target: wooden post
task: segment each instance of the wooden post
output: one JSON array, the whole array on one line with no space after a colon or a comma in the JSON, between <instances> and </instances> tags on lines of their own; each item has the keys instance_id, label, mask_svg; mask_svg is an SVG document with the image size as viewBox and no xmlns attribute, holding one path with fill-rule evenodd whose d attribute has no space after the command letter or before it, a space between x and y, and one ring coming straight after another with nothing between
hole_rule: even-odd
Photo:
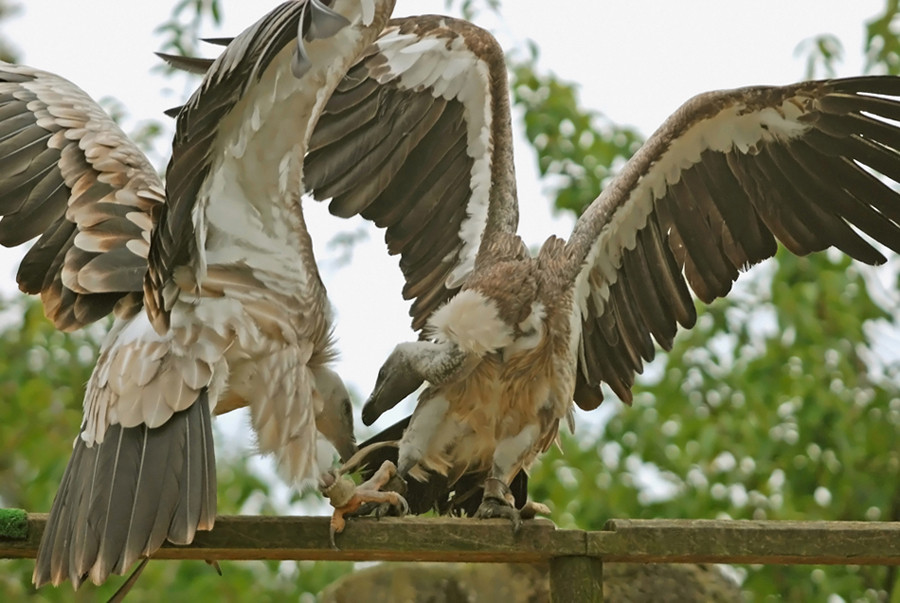
<instances>
[{"instance_id":1,"label":"wooden post","mask_svg":"<svg viewBox=\"0 0 900 603\"><path fill-rule=\"evenodd\" d=\"M586 556L551 557L549 564L550 568L550 594L552 603L602 603L603 597L602 559L596 557Z\"/></svg>"}]
</instances>

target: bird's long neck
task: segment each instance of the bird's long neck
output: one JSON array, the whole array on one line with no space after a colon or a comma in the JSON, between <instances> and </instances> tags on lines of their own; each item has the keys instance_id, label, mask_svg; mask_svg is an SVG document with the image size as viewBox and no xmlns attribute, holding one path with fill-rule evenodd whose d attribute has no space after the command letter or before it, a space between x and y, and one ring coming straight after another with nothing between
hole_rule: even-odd
<instances>
[{"instance_id":1,"label":"bird's long neck","mask_svg":"<svg viewBox=\"0 0 900 603\"><path fill-rule=\"evenodd\" d=\"M491 140L492 144L490 206L486 229L483 235L485 239L492 235L492 230L507 232L516 232L518 224L518 212L508 210L517 207L517 196L514 159L510 103L506 65L501 51L491 52L487 59L490 65L491 81L491 101L492 121ZM502 215L493 215L504 208Z\"/></svg>"}]
</instances>

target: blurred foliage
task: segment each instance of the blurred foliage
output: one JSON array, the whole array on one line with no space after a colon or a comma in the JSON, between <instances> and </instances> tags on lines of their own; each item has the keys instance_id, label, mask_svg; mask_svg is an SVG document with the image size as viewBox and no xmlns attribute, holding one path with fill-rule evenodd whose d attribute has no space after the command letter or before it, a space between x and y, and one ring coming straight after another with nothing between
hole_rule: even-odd
<instances>
[{"instance_id":1,"label":"blurred foliage","mask_svg":"<svg viewBox=\"0 0 900 603\"><path fill-rule=\"evenodd\" d=\"M747 276L732 295L707 307L698 304L698 326L678 337L672 352L658 358L635 388L635 408L625 408L609 393L617 412L587 437L563 436L562 448L544 456L531 474L531 498L552 504L554 519L563 526L599 530L610 517L873 520L900 520L900 389L897 378L872 381L871 374L900 375L900 367L875 367L863 327L870 321L891 322L896 330L896 309L890 315L871 301L859 268L842 255L838 261L823 253L801 259L781 250L772 274ZM529 59L512 67L514 101L525 110L525 132L537 153L540 172L556 187L555 207L580 213L600 192L604 183L641 143L638 134L610 123L578 103L576 85L539 71L537 51L533 50ZM754 600L824 601L835 594L852 601L893 601L900 597L900 578L894 567L852 567L752 566L740 569L745 595ZM897 73L898 41L892 29L898 3L889 2L884 16L867 23L870 69ZM801 43L797 54L806 55L808 77L832 76L843 52L839 39L826 34Z\"/></svg>"},{"instance_id":2,"label":"blurred foliage","mask_svg":"<svg viewBox=\"0 0 900 603\"><path fill-rule=\"evenodd\" d=\"M163 44L160 50L167 53L188 56L195 56L200 30L204 23L208 20L215 25L221 24L222 16L221 0L178 0L173 9L169 19L156 28L156 33L163 35Z\"/></svg>"},{"instance_id":3,"label":"blurred foliage","mask_svg":"<svg viewBox=\"0 0 900 603\"><path fill-rule=\"evenodd\" d=\"M636 388L634 409L620 409L585 438L563 437L564 456L554 450L533 470L531 497L551 504L559 524L597 530L610 517L649 517L900 520L900 397L897 367L887 367L887 378L877 379L864 328L876 321L896 321L871 301L857 265L825 254L799 259L784 253L727 298L699 310L698 327L679 336L671 353L658 357ZM57 333L43 317L37 301L6 303L0 335L0 505L48 510L79 425L81 396L96 355L100 329L71 334ZM640 142L640 135L580 106L576 86L542 70L536 44L511 65L514 102L524 110L524 128L560 209L581 212ZM312 594L352 569L349 564L277 562L223 563L224 579L202 562L151 562L127 600L276 601ZM745 576L744 589L751 599L826 600L835 593L847 600L900 600L897 571L879 567L752 567L738 569ZM297 496L278 504L272 480L236 450L219 449L219 512L284 512ZM68 587L34 592L29 583L33 561L0 561L0 600L97 600L108 597L122 581L120 577L99 588L88 584L74 595ZM221 0L180 0L160 29L164 52L193 54L201 24L221 21ZM884 12L866 23L868 69L898 73L900 50L894 24L899 2L887 0ZM826 34L801 44L809 74L831 74L842 53L839 40ZM482 10L499 10L500 0L447 0L470 17ZM622 406L612 398L603 408ZM9 5L0 1L0 19ZM151 123L144 138L156 135Z\"/></svg>"},{"instance_id":4,"label":"blurred foliage","mask_svg":"<svg viewBox=\"0 0 900 603\"><path fill-rule=\"evenodd\" d=\"M863 324L888 315L868 298L862 276L844 256L834 262L825 253L802 259L782 251L772 280L755 278L752 290L698 309L698 326L678 336L673 351L653 364L655 378L644 379L636 386L634 408L624 408L614 397L605 403L619 407L611 419L589 438L564 437L563 450L546 455L532 474L531 496L554 504L554 518L564 526L599 530L610 517L842 520L900 520L900 390L895 382L873 383L867 372ZM830 567L754 566L746 568L745 590L759 600L778 595L789 601L825 600L830 593L839 593L848 600L881 600L874 593L899 589L896 574L883 567Z\"/></svg>"},{"instance_id":5,"label":"blurred foliage","mask_svg":"<svg viewBox=\"0 0 900 603\"><path fill-rule=\"evenodd\" d=\"M802 41L795 50L795 56L805 56L806 64L804 75L805 79L828 78L836 76L836 66L843 58L843 46L838 38L831 34L822 34Z\"/></svg>"},{"instance_id":6,"label":"blurred foliage","mask_svg":"<svg viewBox=\"0 0 900 603\"><path fill-rule=\"evenodd\" d=\"M866 68L870 71L881 71L895 75L900 74L900 39L896 23L900 6L900 0L886 0L884 12L865 23L866 33L865 42Z\"/></svg>"},{"instance_id":7,"label":"blurred foliage","mask_svg":"<svg viewBox=\"0 0 900 603\"><path fill-rule=\"evenodd\" d=\"M18 58L18 51L3 38L2 34L0 34L0 60L12 63L16 62ZM7 19L11 16L18 14L22 8L20 4L6 0L0 0L0 21Z\"/></svg>"},{"instance_id":8,"label":"blurred foliage","mask_svg":"<svg viewBox=\"0 0 900 603\"><path fill-rule=\"evenodd\" d=\"M495 13L499 13L501 4L500 0L445 0L445 5L447 9L451 9L458 4L458 9L463 18L470 21L475 19L484 8Z\"/></svg>"},{"instance_id":9,"label":"blurred foliage","mask_svg":"<svg viewBox=\"0 0 900 603\"><path fill-rule=\"evenodd\" d=\"M556 197L555 204L558 209L567 210L580 214L599 193L606 182L639 147L643 140L635 130L614 124L597 112L584 109L578 103L577 85L562 81L554 74L540 72L537 67L539 56L537 45L531 44L528 58L511 64L513 102L524 110L524 125L527 138L537 152L540 175L549 178L550 187Z\"/></svg>"}]
</instances>

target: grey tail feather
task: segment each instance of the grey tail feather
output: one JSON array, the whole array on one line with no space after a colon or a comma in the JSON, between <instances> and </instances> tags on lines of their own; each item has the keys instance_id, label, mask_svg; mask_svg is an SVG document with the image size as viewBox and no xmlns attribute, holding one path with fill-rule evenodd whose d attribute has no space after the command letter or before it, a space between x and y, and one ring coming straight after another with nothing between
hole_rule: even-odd
<instances>
[{"instance_id":1,"label":"grey tail feather","mask_svg":"<svg viewBox=\"0 0 900 603\"><path fill-rule=\"evenodd\" d=\"M33 578L36 587L49 583L57 585L69 578L76 589L86 578L101 584L111 573L124 574L138 558L150 556L167 540L176 544L190 544L196 531L212 529L216 513L216 474L208 396L205 390L190 407L173 415L164 425L150 430L144 425L128 428L115 425L109 427L101 444L89 447L78 438L54 501L38 552Z\"/></svg>"}]
</instances>

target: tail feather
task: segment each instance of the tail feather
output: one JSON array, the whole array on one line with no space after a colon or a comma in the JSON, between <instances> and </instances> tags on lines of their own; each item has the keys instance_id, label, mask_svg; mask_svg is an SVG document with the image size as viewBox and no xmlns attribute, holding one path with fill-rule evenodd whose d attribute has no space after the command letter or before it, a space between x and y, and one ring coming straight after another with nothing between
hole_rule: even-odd
<instances>
[{"instance_id":1,"label":"tail feather","mask_svg":"<svg viewBox=\"0 0 900 603\"><path fill-rule=\"evenodd\" d=\"M87 577L100 584L112 573L124 574L137 559L152 554L167 540L180 544L191 543L197 529L210 529L214 523L216 502L216 476L208 395L204 390L197 401L188 408L175 414L162 426L152 429L142 425L130 428L113 425L108 429L103 442L89 447L79 437L54 501L38 553L33 579L36 587L46 583L58 584L69 578L76 589Z\"/></svg>"}]
</instances>

